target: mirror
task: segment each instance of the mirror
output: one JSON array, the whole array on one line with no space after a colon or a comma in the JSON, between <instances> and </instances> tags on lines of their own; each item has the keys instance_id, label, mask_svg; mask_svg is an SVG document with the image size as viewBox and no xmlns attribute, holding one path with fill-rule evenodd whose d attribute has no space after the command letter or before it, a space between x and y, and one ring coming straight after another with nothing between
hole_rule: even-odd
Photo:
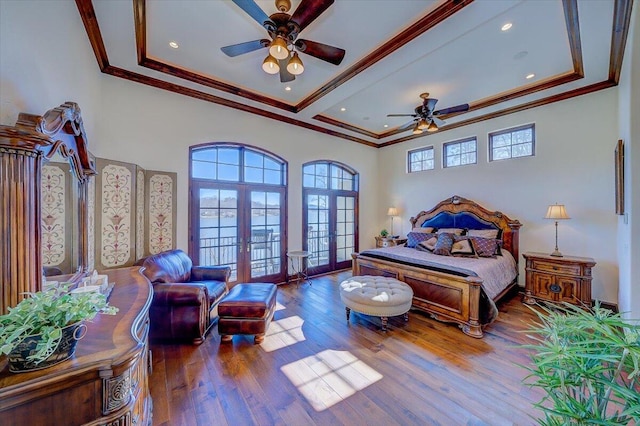
<instances>
[{"instance_id":1,"label":"mirror","mask_svg":"<svg viewBox=\"0 0 640 426\"><path fill-rule=\"evenodd\" d=\"M79 186L80 182L69 160L63 157L60 152L55 152L50 158L44 157L42 166L41 181L41 204L40 208L41 220L41 250L43 275L47 277L78 272L82 265L82 260L79 250L81 232L79 218Z\"/></svg>"}]
</instances>

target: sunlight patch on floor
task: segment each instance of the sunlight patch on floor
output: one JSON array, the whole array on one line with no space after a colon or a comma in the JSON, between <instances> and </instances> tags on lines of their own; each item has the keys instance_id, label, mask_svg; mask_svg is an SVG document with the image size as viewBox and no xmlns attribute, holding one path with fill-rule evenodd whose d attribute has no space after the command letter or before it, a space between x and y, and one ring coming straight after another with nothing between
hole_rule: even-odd
<instances>
[{"instance_id":1,"label":"sunlight patch on floor","mask_svg":"<svg viewBox=\"0 0 640 426\"><path fill-rule=\"evenodd\" d=\"M276 304L274 312L276 311L285 310L286 308L285 306L280 303L276 301Z\"/></svg>"},{"instance_id":2,"label":"sunlight patch on floor","mask_svg":"<svg viewBox=\"0 0 640 426\"><path fill-rule=\"evenodd\" d=\"M316 354L283 366L281 370L308 401L316 411L322 411L345 399L381 379L383 376L347 351L326 350Z\"/></svg>"},{"instance_id":3,"label":"sunlight patch on floor","mask_svg":"<svg viewBox=\"0 0 640 426\"><path fill-rule=\"evenodd\" d=\"M278 320L272 321L265 335L264 341L260 344L262 349L269 352L306 340L302 328L304 321L300 316L291 316Z\"/></svg>"}]
</instances>

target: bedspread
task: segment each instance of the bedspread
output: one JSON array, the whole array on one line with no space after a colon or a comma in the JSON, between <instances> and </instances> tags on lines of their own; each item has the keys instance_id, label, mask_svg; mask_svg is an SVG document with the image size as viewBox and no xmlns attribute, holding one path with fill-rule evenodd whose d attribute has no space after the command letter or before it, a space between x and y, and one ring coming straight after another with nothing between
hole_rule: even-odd
<instances>
[{"instance_id":1,"label":"bedspread","mask_svg":"<svg viewBox=\"0 0 640 426\"><path fill-rule=\"evenodd\" d=\"M461 276L474 276L483 279L482 287L487 296L492 300L500 294L517 276L518 272L516 263L511 253L503 249L501 255L494 258L471 258L448 256L443 256L402 246L393 246L384 248L372 249L361 252L359 255L392 261L400 263Z\"/></svg>"}]
</instances>

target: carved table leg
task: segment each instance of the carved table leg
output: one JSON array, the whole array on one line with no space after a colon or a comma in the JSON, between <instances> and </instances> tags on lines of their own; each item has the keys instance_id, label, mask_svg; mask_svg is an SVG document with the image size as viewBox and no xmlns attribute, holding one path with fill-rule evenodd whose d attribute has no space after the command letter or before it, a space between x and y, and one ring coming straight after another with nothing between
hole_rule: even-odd
<instances>
[{"instance_id":1,"label":"carved table leg","mask_svg":"<svg viewBox=\"0 0 640 426\"><path fill-rule=\"evenodd\" d=\"M404 321L407 322L408 322L409 318L408 312L406 312L405 314L404 312L403 318L404 316Z\"/></svg>"},{"instance_id":2,"label":"carved table leg","mask_svg":"<svg viewBox=\"0 0 640 426\"><path fill-rule=\"evenodd\" d=\"M387 330L388 317L384 316L382 318L381 316L382 326L382 331L384 332L388 331Z\"/></svg>"},{"instance_id":3,"label":"carved table leg","mask_svg":"<svg viewBox=\"0 0 640 426\"><path fill-rule=\"evenodd\" d=\"M523 299L523 303L527 304L532 305L536 304L536 299L532 297L531 291L530 290L526 290Z\"/></svg>"},{"instance_id":4,"label":"carved table leg","mask_svg":"<svg viewBox=\"0 0 640 426\"><path fill-rule=\"evenodd\" d=\"M348 307L344 308L346 309L346 317L348 323L349 321L350 317L350 313L351 309Z\"/></svg>"}]
</instances>

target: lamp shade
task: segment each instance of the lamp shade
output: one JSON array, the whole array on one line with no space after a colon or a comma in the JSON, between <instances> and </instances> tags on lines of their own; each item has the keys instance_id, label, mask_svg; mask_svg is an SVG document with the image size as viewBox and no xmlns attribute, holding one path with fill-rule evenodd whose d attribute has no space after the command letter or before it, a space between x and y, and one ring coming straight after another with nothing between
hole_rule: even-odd
<instances>
[{"instance_id":1,"label":"lamp shade","mask_svg":"<svg viewBox=\"0 0 640 426\"><path fill-rule=\"evenodd\" d=\"M417 124L416 125L413 130L412 133L415 135L421 134L424 131L422 130L421 130Z\"/></svg>"},{"instance_id":2,"label":"lamp shade","mask_svg":"<svg viewBox=\"0 0 640 426\"><path fill-rule=\"evenodd\" d=\"M292 74L295 75L300 75L304 71L304 67L302 62L299 57L297 52L294 52L286 67L287 71Z\"/></svg>"},{"instance_id":3,"label":"lamp shade","mask_svg":"<svg viewBox=\"0 0 640 426\"><path fill-rule=\"evenodd\" d=\"M546 214L544 219L552 219L556 220L565 219L570 219L570 217L568 216L564 205L555 204L549 206Z\"/></svg>"},{"instance_id":4,"label":"lamp shade","mask_svg":"<svg viewBox=\"0 0 640 426\"><path fill-rule=\"evenodd\" d=\"M277 61L273 56L269 55L268 55L263 62L262 67L262 68L266 73L271 74L276 74L281 70Z\"/></svg>"},{"instance_id":5,"label":"lamp shade","mask_svg":"<svg viewBox=\"0 0 640 426\"><path fill-rule=\"evenodd\" d=\"M434 121L431 121L431 122L428 126L426 130L429 132L434 132L438 130L438 128Z\"/></svg>"},{"instance_id":6,"label":"lamp shade","mask_svg":"<svg viewBox=\"0 0 640 426\"><path fill-rule=\"evenodd\" d=\"M287 44L284 39L280 37L276 37L270 45L269 50L270 55L279 60L286 59L290 53L288 49Z\"/></svg>"},{"instance_id":7,"label":"lamp shade","mask_svg":"<svg viewBox=\"0 0 640 426\"><path fill-rule=\"evenodd\" d=\"M388 210L387 215L390 216L398 216L398 209L394 207L390 207Z\"/></svg>"}]
</instances>

